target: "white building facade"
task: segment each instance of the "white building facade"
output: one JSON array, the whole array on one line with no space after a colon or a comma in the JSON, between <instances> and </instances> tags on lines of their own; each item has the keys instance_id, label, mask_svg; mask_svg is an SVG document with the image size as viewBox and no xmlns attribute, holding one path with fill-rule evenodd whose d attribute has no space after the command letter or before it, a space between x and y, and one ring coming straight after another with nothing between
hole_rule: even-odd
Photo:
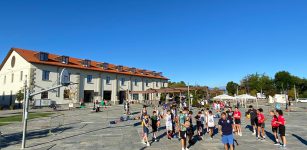
<instances>
[{"instance_id":1,"label":"white building facade","mask_svg":"<svg viewBox=\"0 0 307 150\"><path fill-rule=\"evenodd\" d=\"M159 94L151 94L147 95L143 94L129 94L129 91L144 91L148 89L159 89L168 86L168 79L162 76L162 73L158 73L139 69L113 65L114 64L103 63L82 59L72 58L65 56L50 54L43 52L39 52L15 48L12 48L2 63L0 73L0 106L4 107L13 105L16 101L16 94L20 91L24 91L25 82L32 92L37 92L59 85L59 78L61 70L66 67L70 74L70 81L76 84L60 88L34 96L32 100L45 99L53 100L58 104L78 103L81 102L90 103L96 100L101 101L99 100L105 99L115 104L122 104L126 100L135 100L139 101L150 100L159 100L161 95Z\"/></svg>"}]
</instances>

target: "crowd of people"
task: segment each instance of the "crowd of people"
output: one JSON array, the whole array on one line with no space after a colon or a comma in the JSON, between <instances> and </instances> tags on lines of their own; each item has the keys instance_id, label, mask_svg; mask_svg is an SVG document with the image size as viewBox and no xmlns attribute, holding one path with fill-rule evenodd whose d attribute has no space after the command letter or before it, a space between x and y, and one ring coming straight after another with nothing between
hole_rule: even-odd
<instances>
[{"instance_id":1,"label":"crowd of people","mask_svg":"<svg viewBox=\"0 0 307 150\"><path fill-rule=\"evenodd\" d=\"M280 147L285 149L287 144L285 135L286 129L285 124L286 126L286 122L284 117L283 116L283 112L281 109L277 109L269 112L270 116L272 117L271 122L272 131L274 135L275 138L274 145L279 145ZM247 118L250 119L250 123L253 129L253 135L255 135L257 136L257 140L264 140L266 139L265 128L265 122L267 119L262 108L257 109L257 110L252 107L254 106L249 106L249 109L247 113L246 114ZM279 132L280 140L282 141L279 141L278 134Z\"/></svg>"},{"instance_id":2,"label":"crowd of people","mask_svg":"<svg viewBox=\"0 0 307 150\"><path fill-rule=\"evenodd\" d=\"M207 132L207 134L211 140L214 138L216 129L218 129L218 133L222 136L222 142L226 150L230 149L233 150L235 141L234 135L238 136L242 136L242 126L241 128L242 113L237 106L233 111L231 107L223 108L213 107L213 110L206 108L199 111L194 115L192 110L190 110L186 107L179 109L175 106L163 107L162 109L154 108L151 117L145 105L141 111L141 115L140 117L143 130L143 138L142 143L150 147L148 136L151 129L153 136L152 142L157 142L159 141L157 133L161 129L161 121L165 119L165 129L166 135L169 140L176 139L180 140L182 150L188 150L189 145L195 144L195 140L193 141L193 136L198 140L203 140ZM253 130L252 134L256 136L257 140L263 140L266 138L265 125L266 118L262 108L256 110L251 105L245 115L248 120L249 119ZM275 110L270 112L272 119L271 124L273 133L276 140L274 145L279 145L283 148L286 148L285 125L285 121L282 110ZM218 119L218 124L215 124L215 119ZM281 140L279 143L278 132Z\"/></svg>"}]
</instances>

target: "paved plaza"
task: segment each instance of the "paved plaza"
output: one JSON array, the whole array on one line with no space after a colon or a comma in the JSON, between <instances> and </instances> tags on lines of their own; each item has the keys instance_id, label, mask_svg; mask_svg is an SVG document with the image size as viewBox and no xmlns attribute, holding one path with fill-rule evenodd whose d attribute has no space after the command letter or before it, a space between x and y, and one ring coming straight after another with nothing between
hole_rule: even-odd
<instances>
[{"instance_id":1,"label":"paved plaza","mask_svg":"<svg viewBox=\"0 0 307 150\"><path fill-rule=\"evenodd\" d=\"M36 150L74 150L79 149L102 150L179 150L181 149L179 141L176 139L168 140L166 137L165 130L160 130L159 135L160 140L157 142L151 143L151 147L147 147L141 143L141 127L138 121L132 120L124 122L121 122L115 125L109 125L109 121L118 120L123 113L123 106L112 106L106 111L95 113L91 113L89 109L56 112L53 117L45 118L41 118L29 121L29 126L27 135L28 139L26 145L27 149ZM287 149L300 150L307 149L307 114L306 110L307 106L305 103L304 105L298 105L299 108L293 108L296 112L285 113L285 117L287 121L287 129L286 134L288 142ZM269 116L266 122L267 139L263 141L257 141L248 128L243 129L243 137L235 137L239 145L235 148L240 150L253 149L265 150L266 149L279 149L279 147L273 145L270 122L270 118ZM3 134L1 138L0 148L4 150L9 150L20 149L21 145L22 127L22 123L16 123L0 127ZM208 150L223 149L223 145L221 143L221 136L217 134L212 141L207 134L203 140L198 142L189 148L192 150ZM132 105L132 112L134 116L138 116L141 109L141 105ZM0 111L1 116L10 115L10 111ZM266 113L270 108L266 106L262 106ZM243 118L243 127L247 125ZM148 112L151 112L150 107Z\"/></svg>"}]
</instances>

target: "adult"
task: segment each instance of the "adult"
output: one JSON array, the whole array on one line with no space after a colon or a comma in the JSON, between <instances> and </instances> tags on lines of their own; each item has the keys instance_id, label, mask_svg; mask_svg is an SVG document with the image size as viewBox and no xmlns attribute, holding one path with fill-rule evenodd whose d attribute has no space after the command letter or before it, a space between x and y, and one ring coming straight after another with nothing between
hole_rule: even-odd
<instances>
[{"instance_id":1,"label":"adult","mask_svg":"<svg viewBox=\"0 0 307 150\"><path fill-rule=\"evenodd\" d=\"M225 150L228 150L230 146L230 150L233 150L234 148L233 143L234 145L233 128L233 120L232 120L227 117L225 112L222 112L221 117L221 118L218 123L219 125L219 132L222 136L222 142L224 145Z\"/></svg>"}]
</instances>

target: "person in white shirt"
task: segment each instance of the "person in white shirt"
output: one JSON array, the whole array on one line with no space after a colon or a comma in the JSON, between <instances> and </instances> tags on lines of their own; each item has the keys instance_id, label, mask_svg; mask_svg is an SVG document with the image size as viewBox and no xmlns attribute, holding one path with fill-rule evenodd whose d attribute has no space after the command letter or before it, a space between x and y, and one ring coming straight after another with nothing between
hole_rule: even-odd
<instances>
[{"instance_id":1,"label":"person in white shirt","mask_svg":"<svg viewBox=\"0 0 307 150\"><path fill-rule=\"evenodd\" d=\"M208 118L207 116L207 121L209 122L207 122L209 130L209 134L211 138L212 139L213 139L213 135L215 127L214 116L212 113L211 109L209 112Z\"/></svg>"},{"instance_id":2,"label":"person in white shirt","mask_svg":"<svg viewBox=\"0 0 307 150\"><path fill-rule=\"evenodd\" d=\"M165 118L166 127L168 139L171 139L172 137L172 129L173 131L172 122L171 112L172 111L168 110L167 113L164 118Z\"/></svg>"},{"instance_id":3,"label":"person in white shirt","mask_svg":"<svg viewBox=\"0 0 307 150\"><path fill-rule=\"evenodd\" d=\"M201 119L200 118L201 121L201 125L203 130L202 133L206 133L204 131L205 127L206 119L206 117L204 113L204 111L202 108L200 117ZM203 134L203 135L204 135L205 134Z\"/></svg>"}]
</instances>

